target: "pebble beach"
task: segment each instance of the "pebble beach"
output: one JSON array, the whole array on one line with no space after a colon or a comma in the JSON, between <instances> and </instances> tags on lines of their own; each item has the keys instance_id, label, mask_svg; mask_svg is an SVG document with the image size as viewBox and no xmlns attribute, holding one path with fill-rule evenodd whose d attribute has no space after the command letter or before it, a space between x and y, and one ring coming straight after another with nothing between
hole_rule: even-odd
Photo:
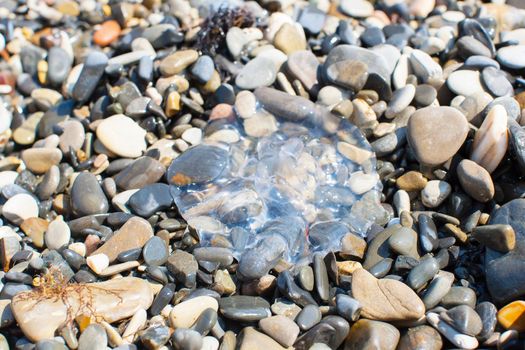
<instances>
[{"instance_id":1,"label":"pebble beach","mask_svg":"<svg viewBox=\"0 0 525 350\"><path fill-rule=\"evenodd\" d=\"M525 340L525 0L0 0L0 350L293 350L407 350L474 349L524 350Z\"/></svg>"}]
</instances>

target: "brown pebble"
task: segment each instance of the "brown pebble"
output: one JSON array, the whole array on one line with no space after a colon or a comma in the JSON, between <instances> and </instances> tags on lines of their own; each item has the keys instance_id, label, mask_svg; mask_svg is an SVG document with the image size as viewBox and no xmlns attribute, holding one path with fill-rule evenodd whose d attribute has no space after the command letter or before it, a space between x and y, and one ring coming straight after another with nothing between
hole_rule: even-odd
<instances>
[{"instance_id":1,"label":"brown pebble","mask_svg":"<svg viewBox=\"0 0 525 350\"><path fill-rule=\"evenodd\" d=\"M103 23L99 29L94 33L93 38L93 42L97 45L104 47L109 45L118 38L121 32L121 28L118 22L114 20L110 20Z\"/></svg>"},{"instance_id":2,"label":"brown pebble","mask_svg":"<svg viewBox=\"0 0 525 350\"><path fill-rule=\"evenodd\" d=\"M426 185L428 181L423 175L423 174L417 171L409 171L399 177L396 181L396 185L401 189L407 191L421 191Z\"/></svg>"}]
</instances>

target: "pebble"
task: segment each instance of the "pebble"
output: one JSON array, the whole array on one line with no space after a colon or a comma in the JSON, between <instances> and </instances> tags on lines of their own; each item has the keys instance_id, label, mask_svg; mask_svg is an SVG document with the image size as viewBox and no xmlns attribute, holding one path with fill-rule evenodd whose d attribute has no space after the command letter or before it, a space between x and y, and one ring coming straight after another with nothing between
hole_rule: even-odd
<instances>
[{"instance_id":1,"label":"pebble","mask_svg":"<svg viewBox=\"0 0 525 350\"><path fill-rule=\"evenodd\" d=\"M294 320L301 330L305 331L311 328L315 325L321 321L322 315L319 307L311 304L305 306L297 315Z\"/></svg>"},{"instance_id":2,"label":"pebble","mask_svg":"<svg viewBox=\"0 0 525 350\"><path fill-rule=\"evenodd\" d=\"M490 111L478 130L476 132L472 146L472 153L470 158L491 173L496 169L507 151L508 144L507 115L505 108L500 105L495 105Z\"/></svg>"},{"instance_id":3,"label":"pebble","mask_svg":"<svg viewBox=\"0 0 525 350\"><path fill-rule=\"evenodd\" d=\"M506 305L499 310L497 314L497 319L500 325L506 329L515 330L522 333L525 329L525 302L520 300L516 300Z\"/></svg>"},{"instance_id":4,"label":"pebble","mask_svg":"<svg viewBox=\"0 0 525 350\"><path fill-rule=\"evenodd\" d=\"M142 217L147 218L154 214L155 212L167 209L172 205L173 199L169 191L169 186L165 184L155 183L156 184L147 185L132 195L129 199L128 203L133 212Z\"/></svg>"},{"instance_id":5,"label":"pebble","mask_svg":"<svg viewBox=\"0 0 525 350\"><path fill-rule=\"evenodd\" d=\"M300 330L296 323L285 316L277 315L266 318L259 320L259 326L262 331L271 337L284 347L289 347L293 345L299 334Z\"/></svg>"},{"instance_id":6,"label":"pebble","mask_svg":"<svg viewBox=\"0 0 525 350\"><path fill-rule=\"evenodd\" d=\"M147 241L153 236L153 230L150 224L144 219L137 217L132 217L117 231L112 235L110 239L103 244L100 248L93 252L93 255L98 254L104 254L108 256L110 263L116 260L117 256L121 253L136 248L142 248Z\"/></svg>"},{"instance_id":7,"label":"pebble","mask_svg":"<svg viewBox=\"0 0 525 350\"><path fill-rule=\"evenodd\" d=\"M47 60L48 66L47 77L47 81L53 86L58 86L62 84L66 79L71 69L71 59L69 53L61 47L55 46L49 49Z\"/></svg>"},{"instance_id":8,"label":"pebble","mask_svg":"<svg viewBox=\"0 0 525 350\"><path fill-rule=\"evenodd\" d=\"M84 330L79 338L78 345L78 350L93 350L105 348L107 346L108 340L107 335L105 330L102 326L95 324L90 325Z\"/></svg>"},{"instance_id":9,"label":"pebble","mask_svg":"<svg viewBox=\"0 0 525 350\"><path fill-rule=\"evenodd\" d=\"M74 85L72 96L74 100L80 103L83 103L89 99L96 88L103 74L108 62L107 56L101 52L97 51L92 51L87 57L79 74L78 79Z\"/></svg>"},{"instance_id":10,"label":"pebble","mask_svg":"<svg viewBox=\"0 0 525 350\"><path fill-rule=\"evenodd\" d=\"M104 146L113 153L121 157L137 158L141 156L146 149L146 143L145 139L146 131L142 128L130 118L122 114L117 114L103 120L98 126L96 130L97 137Z\"/></svg>"},{"instance_id":11,"label":"pebble","mask_svg":"<svg viewBox=\"0 0 525 350\"><path fill-rule=\"evenodd\" d=\"M397 349L400 350L418 349L425 350L438 350L443 348L443 342L439 333L433 328L429 326L425 325L409 328L405 334L401 336Z\"/></svg>"},{"instance_id":12,"label":"pebble","mask_svg":"<svg viewBox=\"0 0 525 350\"><path fill-rule=\"evenodd\" d=\"M476 296L475 292L471 289L467 287L457 286L453 286L449 291L443 298L441 301L442 305L446 307L450 307L460 305L467 305L474 308L476 304Z\"/></svg>"},{"instance_id":13,"label":"pebble","mask_svg":"<svg viewBox=\"0 0 525 350\"><path fill-rule=\"evenodd\" d=\"M408 171L401 176L396 179L396 185L401 189L409 192L412 191L420 191L424 189L428 181L423 175L423 174L417 171Z\"/></svg>"},{"instance_id":14,"label":"pebble","mask_svg":"<svg viewBox=\"0 0 525 350\"><path fill-rule=\"evenodd\" d=\"M137 159L126 166L114 177L116 186L124 190L139 189L143 188L148 185L156 182L163 176L166 171L165 166L161 163L153 158L146 156Z\"/></svg>"},{"instance_id":15,"label":"pebble","mask_svg":"<svg viewBox=\"0 0 525 350\"><path fill-rule=\"evenodd\" d=\"M251 322L260 320L271 316L270 306L267 301L259 297L255 297L238 295L225 298L221 298L219 302L220 312L225 318L242 322Z\"/></svg>"},{"instance_id":16,"label":"pebble","mask_svg":"<svg viewBox=\"0 0 525 350\"><path fill-rule=\"evenodd\" d=\"M464 158L459 164L457 169L457 173L460 184L467 194L468 194L477 201L484 203L492 199L494 196L495 191L493 182L491 176L485 169L474 162Z\"/></svg>"},{"instance_id":17,"label":"pebble","mask_svg":"<svg viewBox=\"0 0 525 350\"><path fill-rule=\"evenodd\" d=\"M99 29L94 32L93 37L93 42L97 45L104 47L109 45L117 39L121 32L121 28L118 22L114 20L109 20L101 24Z\"/></svg>"},{"instance_id":18,"label":"pebble","mask_svg":"<svg viewBox=\"0 0 525 350\"><path fill-rule=\"evenodd\" d=\"M178 281L188 288L194 287L196 283L196 277L198 269L198 264L194 256L186 252L181 250L177 250L169 256L167 262L166 266L168 269L175 277Z\"/></svg>"},{"instance_id":19,"label":"pebble","mask_svg":"<svg viewBox=\"0 0 525 350\"><path fill-rule=\"evenodd\" d=\"M367 1L363 0L343 0L340 4L341 10L347 15L353 17L368 17L372 15L374 8L372 4Z\"/></svg>"},{"instance_id":20,"label":"pebble","mask_svg":"<svg viewBox=\"0 0 525 350\"><path fill-rule=\"evenodd\" d=\"M211 79L214 71L214 63L211 57L206 55L202 55L196 61L191 68L191 74L201 83L205 83Z\"/></svg>"},{"instance_id":21,"label":"pebble","mask_svg":"<svg viewBox=\"0 0 525 350\"><path fill-rule=\"evenodd\" d=\"M422 287L429 281L437 274L439 270L439 266L438 262L435 258L431 257L424 257L421 262L410 271L407 277L407 283L413 290L418 290Z\"/></svg>"},{"instance_id":22,"label":"pebble","mask_svg":"<svg viewBox=\"0 0 525 350\"><path fill-rule=\"evenodd\" d=\"M381 321L408 320L413 320L418 319L423 316L425 309L423 302L419 298L408 286L401 282L395 280L383 279L377 279L364 269L355 270L352 276L352 292L353 296L362 306L361 316L366 318ZM383 292L388 289L388 293Z\"/></svg>"},{"instance_id":23,"label":"pebble","mask_svg":"<svg viewBox=\"0 0 525 350\"><path fill-rule=\"evenodd\" d=\"M171 76L180 73L195 62L196 62L199 57L198 52L194 50L182 50L174 53L164 58L161 62L159 67L160 73L164 76Z\"/></svg>"},{"instance_id":24,"label":"pebble","mask_svg":"<svg viewBox=\"0 0 525 350\"><path fill-rule=\"evenodd\" d=\"M201 335L197 332L189 329L179 328L173 332L171 338L176 350L198 350L202 349L203 341Z\"/></svg>"},{"instance_id":25,"label":"pebble","mask_svg":"<svg viewBox=\"0 0 525 350\"><path fill-rule=\"evenodd\" d=\"M153 294L147 282L141 279L132 277L123 278L93 284L85 285L79 289L68 285L64 291L66 297L71 298L69 304L74 315L79 309L80 305L79 298L91 292L91 309L110 323L130 317L139 308L149 308L153 299ZM12 301L11 307L18 324L26 337L31 341L35 341L52 338L57 328L63 324L67 316L67 310L62 302L57 302L52 299L44 299L35 305L34 301L26 296L36 297L34 290L17 295ZM48 317L52 314L53 318ZM35 310L39 312L31 312Z\"/></svg>"},{"instance_id":26,"label":"pebble","mask_svg":"<svg viewBox=\"0 0 525 350\"><path fill-rule=\"evenodd\" d=\"M497 59L499 63L506 67L513 69L521 69L525 67L525 60L523 59L523 55L525 52L525 45L516 45L504 47L498 50L497 55Z\"/></svg>"},{"instance_id":27,"label":"pebble","mask_svg":"<svg viewBox=\"0 0 525 350\"><path fill-rule=\"evenodd\" d=\"M105 195L95 175L86 172L82 172L76 177L71 190L71 206L74 213L79 217L96 214L105 214L109 209L109 204Z\"/></svg>"},{"instance_id":28,"label":"pebble","mask_svg":"<svg viewBox=\"0 0 525 350\"><path fill-rule=\"evenodd\" d=\"M481 341L488 339L489 337L493 335L497 322L497 316L496 318L497 310L495 305L490 302L482 302L477 305L475 310L481 318L482 322L482 329L477 338Z\"/></svg>"},{"instance_id":29,"label":"pebble","mask_svg":"<svg viewBox=\"0 0 525 350\"><path fill-rule=\"evenodd\" d=\"M481 81L480 73L478 71L464 70L458 70L451 73L447 79L447 85L450 90L454 93L458 95L469 96L484 90Z\"/></svg>"},{"instance_id":30,"label":"pebble","mask_svg":"<svg viewBox=\"0 0 525 350\"><path fill-rule=\"evenodd\" d=\"M169 252L165 242L163 239L157 236L153 236L144 245L142 253L145 263L150 266L159 266L164 264L168 259Z\"/></svg>"},{"instance_id":31,"label":"pebble","mask_svg":"<svg viewBox=\"0 0 525 350\"><path fill-rule=\"evenodd\" d=\"M479 226L474 229L471 235L471 237L475 239L486 247L502 253L507 253L515 248L516 244L516 235L513 228L509 225L497 224L495 225L491 225Z\"/></svg>"},{"instance_id":32,"label":"pebble","mask_svg":"<svg viewBox=\"0 0 525 350\"><path fill-rule=\"evenodd\" d=\"M385 112L385 116L390 119L394 117L408 107L414 98L416 91L415 85L409 84L399 89L394 92L392 97Z\"/></svg>"},{"instance_id":33,"label":"pebble","mask_svg":"<svg viewBox=\"0 0 525 350\"><path fill-rule=\"evenodd\" d=\"M481 79L483 83L486 88L492 95L496 97L507 96L512 96L514 92L511 84L504 73L500 70L496 68L490 66L483 69L481 75Z\"/></svg>"},{"instance_id":34,"label":"pebble","mask_svg":"<svg viewBox=\"0 0 525 350\"><path fill-rule=\"evenodd\" d=\"M275 47L283 52L287 55L291 54L291 53L303 50L306 48L306 39L303 31L301 26L296 24L284 23L275 35L273 43Z\"/></svg>"},{"instance_id":35,"label":"pebble","mask_svg":"<svg viewBox=\"0 0 525 350\"><path fill-rule=\"evenodd\" d=\"M292 76L299 80L305 87L309 91L318 84L317 73L319 63L315 55L311 51L305 50L301 50L292 53L288 57L286 64L287 68L290 72Z\"/></svg>"},{"instance_id":36,"label":"pebble","mask_svg":"<svg viewBox=\"0 0 525 350\"><path fill-rule=\"evenodd\" d=\"M42 174L46 172L54 165L58 165L62 159L62 154L59 149L47 148L32 148L26 150L22 152L21 157L25 164L27 168L31 171L36 174Z\"/></svg>"},{"instance_id":37,"label":"pebble","mask_svg":"<svg viewBox=\"0 0 525 350\"><path fill-rule=\"evenodd\" d=\"M270 337L262 333L257 331L252 327L245 327L242 331L237 338L237 348L240 350L265 350L269 349L282 350L286 349Z\"/></svg>"},{"instance_id":38,"label":"pebble","mask_svg":"<svg viewBox=\"0 0 525 350\"><path fill-rule=\"evenodd\" d=\"M452 190L451 186L447 182L438 180L430 180L421 192L421 198L422 202L426 207L433 208L439 207L445 200L450 194Z\"/></svg>"},{"instance_id":39,"label":"pebble","mask_svg":"<svg viewBox=\"0 0 525 350\"><path fill-rule=\"evenodd\" d=\"M8 199L5 203L2 208L2 214L4 218L5 218L14 224L19 225L25 220L31 218L38 217L39 210L38 205L36 201L31 195L24 193L19 193Z\"/></svg>"},{"instance_id":40,"label":"pebble","mask_svg":"<svg viewBox=\"0 0 525 350\"><path fill-rule=\"evenodd\" d=\"M482 328L482 321L480 317L473 308L466 305L460 305L450 309L445 312L440 313L441 319L446 322L452 326L461 333L472 336L477 336L481 332Z\"/></svg>"},{"instance_id":41,"label":"pebble","mask_svg":"<svg viewBox=\"0 0 525 350\"><path fill-rule=\"evenodd\" d=\"M446 323L442 321L438 315L434 313L428 313L427 316L428 322L434 327L454 345L463 349L474 349L478 347L478 342L476 338L462 334L457 331Z\"/></svg>"},{"instance_id":42,"label":"pebble","mask_svg":"<svg viewBox=\"0 0 525 350\"><path fill-rule=\"evenodd\" d=\"M467 137L468 129L468 125L464 116L458 111L451 107L427 107L418 110L410 117L407 128L407 139L418 160L423 163L432 166L442 164L453 156L460 148ZM446 132L436 132L436 130L449 130Z\"/></svg>"},{"instance_id":43,"label":"pebble","mask_svg":"<svg viewBox=\"0 0 525 350\"><path fill-rule=\"evenodd\" d=\"M400 339L400 333L397 328L387 323L373 320L361 319L353 324L349 334L345 342L345 349L350 350L377 348L388 350L395 350Z\"/></svg>"},{"instance_id":44,"label":"pebble","mask_svg":"<svg viewBox=\"0 0 525 350\"><path fill-rule=\"evenodd\" d=\"M350 322L354 322L358 320L361 312L361 306L358 301L354 299L349 296L342 294L338 294L336 297L336 309L339 315L343 317Z\"/></svg>"},{"instance_id":45,"label":"pebble","mask_svg":"<svg viewBox=\"0 0 525 350\"><path fill-rule=\"evenodd\" d=\"M57 250L62 247L68 244L71 237L70 229L66 222L61 219L56 219L50 222L45 233L44 238L45 244L48 249L52 249Z\"/></svg>"},{"instance_id":46,"label":"pebble","mask_svg":"<svg viewBox=\"0 0 525 350\"><path fill-rule=\"evenodd\" d=\"M241 70L235 79L235 83L240 89L253 90L259 87L272 85L275 80L277 75L275 64L269 58L261 57L256 57L247 63Z\"/></svg>"}]
</instances>

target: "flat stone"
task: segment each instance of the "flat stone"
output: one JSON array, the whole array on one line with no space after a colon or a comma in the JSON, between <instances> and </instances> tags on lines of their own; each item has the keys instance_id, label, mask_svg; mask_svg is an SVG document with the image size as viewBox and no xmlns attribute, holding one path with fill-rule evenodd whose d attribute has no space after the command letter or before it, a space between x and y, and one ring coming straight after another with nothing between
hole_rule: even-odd
<instances>
[{"instance_id":1,"label":"flat stone","mask_svg":"<svg viewBox=\"0 0 525 350\"><path fill-rule=\"evenodd\" d=\"M521 69L525 68L525 45L515 45L513 46L507 46L499 49L497 53L497 59L499 63L506 67L513 69Z\"/></svg>"},{"instance_id":2,"label":"flat stone","mask_svg":"<svg viewBox=\"0 0 525 350\"><path fill-rule=\"evenodd\" d=\"M138 158L146 149L146 143L144 138L147 132L130 118L122 114L117 114L103 120L98 126L96 130L97 137L106 148L113 153L121 157Z\"/></svg>"},{"instance_id":3,"label":"flat stone","mask_svg":"<svg viewBox=\"0 0 525 350\"><path fill-rule=\"evenodd\" d=\"M382 321L409 320L416 320L423 316L425 311L425 306L419 297L408 286L401 282L390 279L377 279L364 269L359 269L354 272L352 276L352 295L362 306L361 315L366 318Z\"/></svg>"},{"instance_id":4,"label":"flat stone","mask_svg":"<svg viewBox=\"0 0 525 350\"><path fill-rule=\"evenodd\" d=\"M174 185L181 186L192 184L199 184L211 181L221 175L221 174L228 165L228 154L226 150L218 147L207 145L199 145L188 150L172 162L167 171L167 178L169 183Z\"/></svg>"},{"instance_id":5,"label":"flat stone","mask_svg":"<svg viewBox=\"0 0 525 350\"><path fill-rule=\"evenodd\" d=\"M203 312L208 309L218 311L218 304L217 300L209 296L199 296L184 301L174 306L169 315L170 324L175 328L187 328L191 327Z\"/></svg>"},{"instance_id":6,"label":"flat stone","mask_svg":"<svg viewBox=\"0 0 525 350\"><path fill-rule=\"evenodd\" d=\"M458 95L469 96L479 92L484 91L481 81L480 73L478 71L464 70L457 70L452 72L447 79L447 85L450 90L454 93Z\"/></svg>"},{"instance_id":7,"label":"flat stone","mask_svg":"<svg viewBox=\"0 0 525 350\"><path fill-rule=\"evenodd\" d=\"M83 172L76 177L71 190L71 206L74 213L77 217L96 214L103 214L108 212L109 204L107 199L95 175L87 172Z\"/></svg>"},{"instance_id":8,"label":"flat stone","mask_svg":"<svg viewBox=\"0 0 525 350\"><path fill-rule=\"evenodd\" d=\"M432 60L431 56L424 52L416 49L411 51L409 58L410 63L413 70L416 75L425 83L432 79L438 79L442 77L443 73L442 67L439 64Z\"/></svg>"},{"instance_id":9,"label":"flat stone","mask_svg":"<svg viewBox=\"0 0 525 350\"><path fill-rule=\"evenodd\" d=\"M134 213L142 217L147 218L154 214L155 212L169 208L173 204L173 199L169 191L169 186L161 183L155 183L144 187L132 195L129 200L128 203Z\"/></svg>"},{"instance_id":10,"label":"flat stone","mask_svg":"<svg viewBox=\"0 0 525 350\"><path fill-rule=\"evenodd\" d=\"M487 301L486 302L482 302L477 305L475 310L481 318L482 322L482 331L478 334L478 338L482 341L487 339L492 336L495 330L497 323L497 319L496 315L498 310L493 303Z\"/></svg>"},{"instance_id":11,"label":"flat stone","mask_svg":"<svg viewBox=\"0 0 525 350\"><path fill-rule=\"evenodd\" d=\"M431 312L427 313L427 319L428 323L438 330L442 335L446 338L455 346L464 349L476 349L479 344L478 340L474 337L462 334L441 319L438 314Z\"/></svg>"},{"instance_id":12,"label":"flat stone","mask_svg":"<svg viewBox=\"0 0 525 350\"><path fill-rule=\"evenodd\" d=\"M353 17L364 18L371 16L373 14L374 8L372 4L365 0L345 0L340 2L340 7L342 12L349 16Z\"/></svg>"},{"instance_id":13,"label":"flat stone","mask_svg":"<svg viewBox=\"0 0 525 350\"><path fill-rule=\"evenodd\" d=\"M169 76L177 74L181 72L196 61L199 56L197 51L193 50L180 50L164 58L161 62L159 67L160 71L163 76Z\"/></svg>"},{"instance_id":14,"label":"flat stone","mask_svg":"<svg viewBox=\"0 0 525 350\"><path fill-rule=\"evenodd\" d=\"M505 96L512 96L514 93L512 85L507 78L503 71L493 67L487 67L483 69L481 74L481 78L485 88L494 96L498 97Z\"/></svg>"},{"instance_id":15,"label":"flat stone","mask_svg":"<svg viewBox=\"0 0 525 350\"><path fill-rule=\"evenodd\" d=\"M305 331L311 328L315 325L321 321L322 315L320 310L318 306L312 305L311 304L304 307L295 318L295 322L301 330Z\"/></svg>"},{"instance_id":16,"label":"flat stone","mask_svg":"<svg viewBox=\"0 0 525 350\"><path fill-rule=\"evenodd\" d=\"M53 338L56 331L72 314L73 317L86 312L82 300L90 300L90 312L105 319L109 324L130 317L139 309L148 309L153 299L153 294L148 283L144 280L132 277L125 277L97 283L78 285L72 284L60 289L59 294L61 298L57 299L53 296L42 296L38 290L20 293L13 298L11 307L18 324L28 339L35 342L44 339Z\"/></svg>"},{"instance_id":17,"label":"flat stone","mask_svg":"<svg viewBox=\"0 0 525 350\"><path fill-rule=\"evenodd\" d=\"M390 119L395 117L399 113L403 111L404 109L408 107L414 98L416 90L415 85L409 84L397 90L393 93L392 98L388 104L388 106L385 112L385 116Z\"/></svg>"},{"instance_id":18,"label":"flat stone","mask_svg":"<svg viewBox=\"0 0 525 350\"><path fill-rule=\"evenodd\" d=\"M476 304L476 296L475 292L471 288L459 286L453 286L449 291L443 298L441 302L444 307L451 307L461 305L467 305L474 308Z\"/></svg>"},{"instance_id":19,"label":"flat stone","mask_svg":"<svg viewBox=\"0 0 525 350\"><path fill-rule=\"evenodd\" d=\"M266 318L259 320L259 326L262 331L271 337L283 346L285 347L289 347L293 345L298 336L300 331L299 328L295 322L284 316L278 315Z\"/></svg>"},{"instance_id":20,"label":"flat stone","mask_svg":"<svg viewBox=\"0 0 525 350\"><path fill-rule=\"evenodd\" d=\"M300 51L306 49L307 45L306 38L303 31L302 27L298 24L284 23L275 35L273 43L275 47L283 52L288 55L294 52Z\"/></svg>"},{"instance_id":21,"label":"flat stone","mask_svg":"<svg viewBox=\"0 0 525 350\"><path fill-rule=\"evenodd\" d=\"M267 301L260 297L257 297L238 295L225 298L221 298L219 302L219 309L222 316L228 319L243 322L251 322L260 320L271 316L270 306Z\"/></svg>"},{"instance_id":22,"label":"flat stone","mask_svg":"<svg viewBox=\"0 0 525 350\"><path fill-rule=\"evenodd\" d=\"M36 201L31 195L24 193L19 193L8 199L5 203L2 208L2 216L11 222L16 225L20 225L24 220L35 217L38 217L39 209Z\"/></svg>"},{"instance_id":23,"label":"flat stone","mask_svg":"<svg viewBox=\"0 0 525 350\"><path fill-rule=\"evenodd\" d=\"M244 66L236 77L235 83L240 89L251 90L264 86L268 86L274 83L277 75L277 70L273 61L268 58L258 56L250 61Z\"/></svg>"},{"instance_id":24,"label":"flat stone","mask_svg":"<svg viewBox=\"0 0 525 350\"><path fill-rule=\"evenodd\" d=\"M80 149L84 143L85 137L85 133L83 125L79 121L75 120L69 120L61 123L60 125L63 131L60 137L59 146L62 152L65 154L72 148L75 152Z\"/></svg>"},{"instance_id":25,"label":"flat stone","mask_svg":"<svg viewBox=\"0 0 525 350\"><path fill-rule=\"evenodd\" d=\"M361 319L353 324L345 342L345 350L373 349L374 348L388 350L395 350L400 338L400 332L394 326L384 322L375 321L373 320Z\"/></svg>"},{"instance_id":26,"label":"flat stone","mask_svg":"<svg viewBox=\"0 0 525 350\"><path fill-rule=\"evenodd\" d=\"M117 187L125 190L140 189L148 185L156 183L164 174L166 170L163 164L153 158L145 156L137 159L127 166L114 177Z\"/></svg>"},{"instance_id":27,"label":"flat stone","mask_svg":"<svg viewBox=\"0 0 525 350\"><path fill-rule=\"evenodd\" d=\"M413 349L428 350L438 350L443 348L443 342L439 333L435 329L427 325L417 326L418 327L409 328L405 334L401 338L398 345L397 350L409 350Z\"/></svg>"},{"instance_id":28,"label":"flat stone","mask_svg":"<svg viewBox=\"0 0 525 350\"><path fill-rule=\"evenodd\" d=\"M268 349L277 350L284 350L287 349L283 347L277 342L270 337L264 334L257 331L252 327L245 327L241 332L237 338L237 349L242 350L270 350Z\"/></svg>"},{"instance_id":29,"label":"flat stone","mask_svg":"<svg viewBox=\"0 0 525 350\"><path fill-rule=\"evenodd\" d=\"M54 165L58 165L62 158L62 153L60 150L51 148L31 148L22 152L21 157L25 164L27 168L31 171L36 174L42 174L46 172Z\"/></svg>"},{"instance_id":30,"label":"flat stone","mask_svg":"<svg viewBox=\"0 0 525 350\"><path fill-rule=\"evenodd\" d=\"M408 123L407 134L408 141L419 161L428 165L438 165L443 163L453 156L459 150L466 138L468 131L468 125L464 116L458 111L451 107L427 107L418 110L412 115Z\"/></svg>"},{"instance_id":31,"label":"flat stone","mask_svg":"<svg viewBox=\"0 0 525 350\"><path fill-rule=\"evenodd\" d=\"M142 254L145 263L149 266L159 266L164 264L168 260L169 252L165 242L163 239L157 236L154 236L149 239L144 246Z\"/></svg>"},{"instance_id":32,"label":"flat stone","mask_svg":"<svg viewBox=\"0 0 525 350\"><path fill-rule=\"evenodd\" d=\"M20 225L20 227L25 234L30 238L35 246L39 248L42 248L44 244L44 234L48 227L48 223L46 220L36 217L31 217L24 220Z\"/></svg>"},{"instance_id":33,"label":"flat stone","mask_svg":"<svg viewBox=\"0 0 525 350\"><path fill-rule=\"evenodd\" d=\"M122 252L137 248L142 248L147 241L153 236L153 230L150 224L144 219L137 217L133 217L126 222L121 228L112 235L110 239L94 252L91 254L106 254L111 262L115 261L118 255Z\"/></svg>"}]
</instances>

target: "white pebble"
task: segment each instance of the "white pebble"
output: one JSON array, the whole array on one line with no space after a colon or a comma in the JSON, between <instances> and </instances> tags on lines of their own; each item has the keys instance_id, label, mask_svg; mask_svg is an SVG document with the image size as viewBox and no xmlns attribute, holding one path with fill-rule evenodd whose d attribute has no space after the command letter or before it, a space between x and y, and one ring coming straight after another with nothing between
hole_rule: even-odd
<instances>
[{"instance_id":1,"label":"white pebble","mask_svg":"<svg viewBox=\"0 0 525 350\"><path fill-rule=\"evenodd\" d=\"M105 269L109 266L109 257L105 254L102 253L98 254L89 256L86 260L87 266L97 274L99 274Z\"/></svg>"}]
</instances>

